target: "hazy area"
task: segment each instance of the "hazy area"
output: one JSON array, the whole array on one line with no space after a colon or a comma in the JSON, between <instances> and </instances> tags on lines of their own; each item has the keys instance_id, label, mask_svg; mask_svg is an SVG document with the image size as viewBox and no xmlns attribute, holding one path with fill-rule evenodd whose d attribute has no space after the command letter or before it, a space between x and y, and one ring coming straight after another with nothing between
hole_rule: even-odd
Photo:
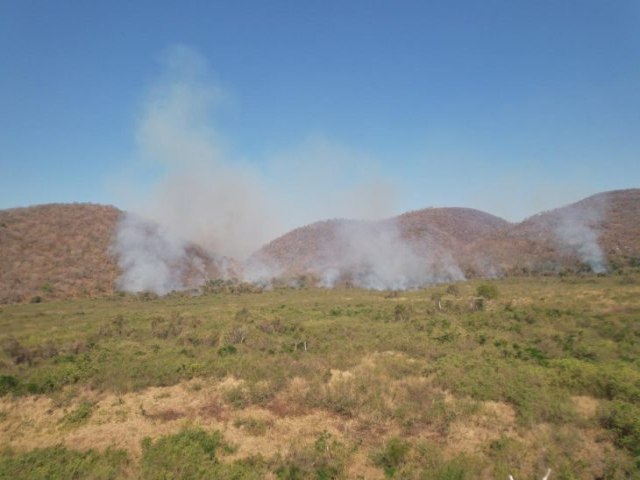
<instances>
[{"instance_id":1,"label":"hazy area","mask_svg":"<svg viewBox=\"0 0 640 480\"><path fill-rule=\"evenodd\" d=\"M215 83L206 59L187 47L173 47L164 57L164 72L150 88L142 107L137 127L138 162L159 171L156 182L127 208L131 212L120 222L112 249L123 272L117 284L126 291L148 290L163 293L184 287L178 265L193 262L187 252L189 245L200 245L214 258L226 257L242 262L262 246L292 228L327 218L380 219L395 212L397 186L375 175L375 165L368 171L354 167L368 161L359 154L335 145L321 137L308 139L300 147L281 154L259 170L250 160L233 158L215 125L215 112L225 101L225 92ZM371 224L365 222L345 223L319 255L323 259L311 269L323 286L332 286L337 279L347 279L356 286L377 289L402 289L419 287L430 283L464 279L464 274L444 245L423 245L420 252L404 240L394 221ZM566 211L554 229L560 248L574 252L596 272L606 271L606 263L599 248L597 224L606 213L605 207L590 206ZM222 278L235 276L248 281L267 281L281 274L272 262L252 263L233 272L223 267ZM496 272L500 269L484 260L483 272Z\"/></svg>"}]
</instances>

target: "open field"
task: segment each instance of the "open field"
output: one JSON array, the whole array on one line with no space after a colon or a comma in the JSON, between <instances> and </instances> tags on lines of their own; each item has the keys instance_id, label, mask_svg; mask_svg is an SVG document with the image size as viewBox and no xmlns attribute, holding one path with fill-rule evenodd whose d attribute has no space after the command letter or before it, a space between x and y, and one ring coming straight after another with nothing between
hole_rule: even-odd
<instances>
[{"instance_id":1,"label":"open field","mask_svg":"<svg viewBox=\"0 0 640 480\"><path fill-rule=\"evenodd\" d=\"M151 296L129 296L0 306L0 478L276 478L280 479L381 478L452 479L499 478L540 478L551 467L551 480L640 478L640 274L609 276L518 278L489 282L474 281L407 292L376 292L353 289L281 289L263 293Z\"/></svg>"}]
</instances>

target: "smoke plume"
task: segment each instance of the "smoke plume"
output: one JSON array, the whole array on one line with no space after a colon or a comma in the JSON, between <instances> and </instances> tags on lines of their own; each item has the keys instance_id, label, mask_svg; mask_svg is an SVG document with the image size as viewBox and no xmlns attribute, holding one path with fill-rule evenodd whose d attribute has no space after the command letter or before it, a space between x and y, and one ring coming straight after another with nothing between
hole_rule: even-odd
<instances>
[{"instance_id":1,"label":"smoke plume","mask_svg":"<svg viewBox=\"0 0 640 480\"><path fill-rule=\"evenodd\" d=\"M212 256L243 260L265 243L295 226L328 216L355 216L359 218L374 218L393 213L394 187L369 172L375 171L375 165L364 155L335 144L320 135L311 136L298 146L257 163L234 158L215 125L214 115L224 102L225 94L216 84L205 58L187 47L173 47L164 58L165 71L149 91L143 103L136 129L138 167L147 169L155 180L139 201L124 206L135 216L125 216L120 223L112 248L123 272L118 282L119 287L128 291L150 290L161 293L184 287L179 266L192 261L187 253L190 245L200 245ZM146 231L149 223L159 226L152 236ZM274 276L278 272L270 271L259 274Z\"/></svg>"},{"instance_id":2,"label":"smoke plume","mask_svg":"<svg viewBox=\"0 0 640 480\"><path fill-rule=\"evenodd\" d=\"M461 280L465 277L451 256L441 248L423 243L418 248L402 237L396 221L388 220L379 222L365 222L359 221L341 222L336 230L334 240L325 244L321 262L313 266L313 273L321 277L321 286L332 287L339 281L347 281L357 287L378 290L400 290L416 288L432 283Z\"/></svg>"},{"instance_id":3,"label":"smoke plume","mask_svg":"<svg viewBox=\"0 0 640 480\"><path fill-rule=\"evenodd\" d=\"M606 212L606 204L603 196L596 199L589 199L567 208L563 209L554 230L557 241L562 249L570 251L577 255L581 262L589 266L594 273L603 273L607 270L605 257L598 242L599 232L598 227Z\"/></svg>"},{"instance_id":4,"label":"smoke plume","mask_svg":"<svg viewBox=\"0 0 640 480\"><path fill-rule=\"evenodd\" d=\"M133 291L150 291L160 294L164 294L183 287L184 270L190 263L185 241L177 237L163 227L151 224L132 214L125 214L120 221L112 247L118 258L118 264L122 272L117 282L117 287L122 290Z\"/></svg>"}]
</instances>

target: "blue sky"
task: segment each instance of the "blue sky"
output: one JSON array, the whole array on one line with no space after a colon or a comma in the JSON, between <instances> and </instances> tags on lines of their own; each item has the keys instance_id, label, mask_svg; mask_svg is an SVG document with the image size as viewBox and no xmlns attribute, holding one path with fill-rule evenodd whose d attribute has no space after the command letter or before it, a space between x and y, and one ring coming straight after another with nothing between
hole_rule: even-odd
<instances>
[{"instance_id":1,"label":"blue sky","mask_svg":"<svg viewBox=\"0 0 640 480\"><path fill-rule=\"evenodd\" d=\"M205 78L223 93L207 120L228 152L225 162L247 164L266 181L294 187L310 161L331 165L338 180L358 186L359 175L390 183L394 191L393 212L432 206L469 206L515 219L605 190L640 186L640 3L635 0L426 1L347 1L59 2L3 0L0 4L0 208L52 202L93 201L129 208L132 197L143 197L164 173L163 167L142 167L136 134L150 90L166 72L165 53L180 44L208 62ZM273 168L274 159L288 158L287 169ZM319 139L326 148L305 148Z\"/></svg>"}]
</instances>

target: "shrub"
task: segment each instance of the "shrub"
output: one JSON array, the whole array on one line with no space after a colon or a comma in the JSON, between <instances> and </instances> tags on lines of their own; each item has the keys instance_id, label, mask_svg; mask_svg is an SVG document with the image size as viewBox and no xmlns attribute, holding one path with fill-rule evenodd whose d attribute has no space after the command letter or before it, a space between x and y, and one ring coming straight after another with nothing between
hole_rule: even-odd
<instances>
[{"instance_id":1,"label":"shrub","mask_svg":"<svg viewBox=\"0 0 640 480\"><path fill-rule=\"evenodd\" d=\"M324 431L317 438L313 444L295 448L276 470L278 480L304 480L308 479L329 480L343 478L348 453L343 444L335 440L328 432Z\"/></svg>"},{"instance_id":2,"label":"shrub","mask_svg":"<svg viewBox=\"0 0 640 480\"><path fill-rule=\"evenodd\" d=\"M169 319L162 317L156 317L151 320L151 333L155 338L165 339L177 337L180 335L184 327L184 320L177 314L175 314Z\"/></svg>"},{"instance_id":3,"label":"shrub","mask_svg":"<svg viewBox=\"0 0 640 480\"><path fill-rule=\"evenodd\" d=\"M98 330L98 336L103 337L117 337L130 336L133 330L128 326L128 322L122 315L118 315L110 321L104 323Z\"/></svg>"},{"instance_id":4,"label":"shrub","mask_svg":"<svg viewBox=\"0 0 640 480\"><path fill-rule=\"evenodd\" d=\"M446 290L446 293L454 296L458 296L460 294L460 290L457 284L452 284L448 286Z\"/></svg>"},{"instance_id":5,"label":"shrub","mask_svg":"<svg viewBox=\"0 0 640 480\"><path fill-rule=\"evenodd\" d=\"M235 318L236 321L242 323L246 323L249 319L249 312L246 308L242 308L236 313Z\"/></svg>"},{"instance_id":6,"label":"shrub","mask_svg":"<svg viewBox=\"0 0 640 480\"><path fill-rule=\"evenodd\" d=\"M16 390L19 384L18 380L14 376L6 375L0 375L0 397Z\"/></svg>"},{"instance_id":7,"label":"shrub","mask_svg":"<svg viewBox=\"0 0 640 480\"><path fill-rule=\"evenodd\" d=\"M498 289L495 285L491 284L482 284L477 287L476 294L477 292L477 296L482 297L489 300L497 298L499 294Z\"/></svg>"},{"instance_id":8,"label":"shrub","mask_svg":"<svg viewBox=\"0 0 640 480\"><path fill-rule=\"evenodd\" d=\"M627 449L635 456L640 456L640 407L634 404L622 401L613 401L603 409L600 415L600 422L602 426L612 431L616 438L616 443L620 446Z\"/></svg>"},{"instance_id":9,"label":"shrub","mask_svg":"<svg viewBox=\"0 0 640 480\"><path fill-rule=\"evenodd\" d=\"M393 477L398 469L405 463L406 457L410 450L410 445L398 438L393 438L388 441L383 450L376 454L373 459L374 463L378 466L384 469L385 475L389 477Z\"/></svg>"},{"instance_id":10,"label":"shrub","mask_svg":"<svg viewBox=\"0 0 640 480\"><path fill-rule=\"evenodd\" d=\"M226 343L230 345L239 344L245 342L247 336L247 332L245 328L239 326L235 326L226 334L225 339Z\"/></svg>"},{"instance_id":11,"label":"shrub","mask_svg":"<svg viewBox=\"0 0 640 480\"><path fill-rule=\"evenodd\" d=\"M269 421L261 419L250 417L251 418L237 419L234 422L234 426L237 428L242 429L246 431L251 435L256 436L262 436L266 434L267 430L271 424Z\"/></svg>"},{"instance_id":12,"label":"shrub","mask_svg":"<svg viewBox=\"0 0 640 480\"><path fill-rule=\"evenodd\" d=\"M26 363L31 365L35 359L35 353L28 348L23 346L15 337L9 337L3 341L2 347L5 353L12 359L15 364L21 364Z\"/></svg>"},{"instance_id":13,"label":"shrub","mask_svg":"<svg viewBox=\"0 0 640 480\"><path fill-rule=\"evenodd\" d=\"M410 319L410 309L407 305L399 304L395 306L394 313L394 317L395 321L409 321Z\"/></svg>"},{"instance_id":14,"label":"shrub","mask_svg":"<svg viewBox=\"0 0 640 480\"><path fill-rule=\"evenodd\" d=\"M237 353L237 348L233 345L225 345L218 350L218 355L223 357L226 356L232 355Z\"/></svg>"},{"instance_id":15,"label":"shrub","mask_svg":"<svg viewBox=\"0 0 640 480\"><path fill-rule=\"evenodd\" d=\"M261 465L255 462L236 462L232 464L221 463L217 454L222 451L231 452L232 448L223 441L222 433L216 431L209 433L200 428L187 428L178 433L162 437L154 442L147 438L142 443L143 451L140 469L140 477L148 480L177 478L184 480L216 478L225 479L256 479L261 478L265 475L261 470Z\"/></svg>"},{"instance_id":16,"label":"shrub","mask_svg":"<svg viewBox=\"0 0 640 480\"><path fill-rule=\"evenodd\" d=\"M90 418L93 413L94 408L94 404L88 401L84 401L78 405L78 407L66 415L61 419L61 423L71 426L75 426L80 425L86 422Z\"/></svg>"}]
</instances>

